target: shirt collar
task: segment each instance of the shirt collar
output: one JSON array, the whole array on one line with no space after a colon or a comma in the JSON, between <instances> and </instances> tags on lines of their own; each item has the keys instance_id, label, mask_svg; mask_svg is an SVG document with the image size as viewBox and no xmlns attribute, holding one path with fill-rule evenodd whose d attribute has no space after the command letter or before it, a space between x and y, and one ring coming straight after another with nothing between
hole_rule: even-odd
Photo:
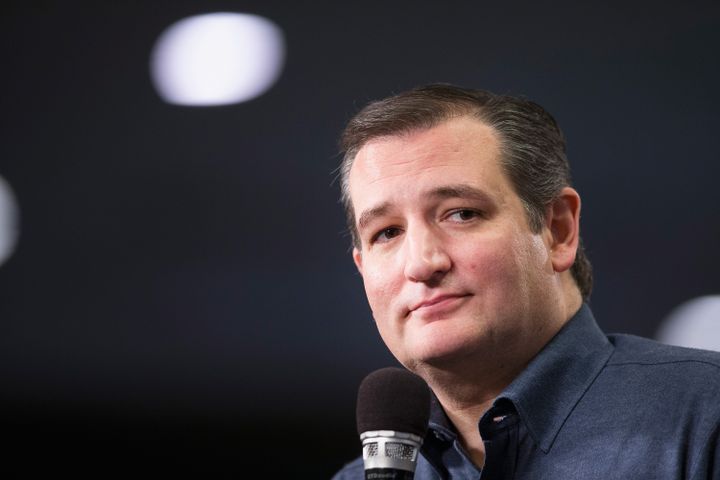
<instances>
[{"instance_id":1,"label":"shirt collar","mask_svg":"<svg viewBox=\"0 0 720 480\"><path fill-rule=\"evenodd\" d=\"M431 407L429 423L430 431L438 438L445 441L454 440L457 436L456 431L450 421L436 396L432 392L431 399Z\"/></svg>"},{"instance_id":2,"label":"shirt collar","mask_svg":"<svg viewBox=\"0 0 720 480\"><path fill-rule=\"evenodd\" d=\"M579 310L529 364L527 368L512 382L498 398L495 403L504 398L512 402L531 435L544 452L548 452L566 419L608 361L614 349L612 345L598 326L588 305L584 303Z\"/></svg>"},{"instance_id":3,"label":"shirt collar","mask_svg":"<svg viewBox=\"0 0 720 480\"><path fill-rule=\"evenodd\" d=\"M579 310L529 364L523 372L511 383L495 401L494 406L504 400L509 400L514 406L530 434L544 452L548 452L560 429L575 406L600 372L609 359L614 348L598 326L588 305L584 303ZM430 426L435 435L446 440L450 440L456 437L455 430L434 395L431 410Z\"/></svg>"}]
</instances>

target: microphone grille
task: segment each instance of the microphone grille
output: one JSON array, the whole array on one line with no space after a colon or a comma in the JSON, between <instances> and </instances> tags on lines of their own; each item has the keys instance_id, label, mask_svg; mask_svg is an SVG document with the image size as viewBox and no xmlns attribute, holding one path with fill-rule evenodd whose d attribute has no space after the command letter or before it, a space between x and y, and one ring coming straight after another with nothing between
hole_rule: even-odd
<instances>
[{"instance_id":1,"label":"microphone grille","mask_svg":"<svg viewBox=\"0 0 720 480\"><path fill-rule=\"evenodd\" d=\"M385 367L371 373L364 378L359 387L358 391L356 417L358 433L361 434L368 431L387 430L414 434L423 438L427 430L430 412L430 389L422 378L404 368L392 367Z\"/></svg>"}]
</instances>

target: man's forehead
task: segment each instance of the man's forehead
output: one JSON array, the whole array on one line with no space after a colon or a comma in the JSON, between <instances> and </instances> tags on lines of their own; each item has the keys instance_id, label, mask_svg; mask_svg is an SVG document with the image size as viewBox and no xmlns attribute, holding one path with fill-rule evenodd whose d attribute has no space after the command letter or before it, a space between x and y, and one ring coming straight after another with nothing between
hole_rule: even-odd
<instances>
[{"instance_id":1,"label":"man's forehead","mask_svg":"<svg viewBox=\"0 0 720 480\"><path fill-rule=\"evenodd\" d=\"M439 150L446 149L456 149L462 146L488 148L499 148L499 135L497 130L479 119L469 116L453 117L428 127L417 127L371 138L360 147L355 156L355 161L359 158L371 157L379 151L383 152L391 150L393 146L400 152L410 153L414 149L420 149L431 143Z\"/></svg>"},{"instance_id":2,"label":"man's forehead","mask_svg":"<svg viewBox=\"0 0 720 480\"><path fill-rule=\"evenodd\" d=\"M444 122L431 128L419 129L396 135L390 135L371 139L357 152L348 175L351 197L355 188L365 188L379 181L400 177L410 182L415 181L422 175L432 175L434 170L439 173L448 168L455 168L474 172L481 176L485 174L494 174L498 172L500 149L497 133L493 128L471 117L459 117Z\"/></svg>"}]
</instances>

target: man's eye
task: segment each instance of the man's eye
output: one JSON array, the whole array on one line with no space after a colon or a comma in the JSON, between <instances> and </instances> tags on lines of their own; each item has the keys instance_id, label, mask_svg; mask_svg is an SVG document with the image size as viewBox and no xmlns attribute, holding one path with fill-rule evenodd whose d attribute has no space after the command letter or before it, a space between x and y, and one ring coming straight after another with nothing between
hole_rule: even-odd
<instances>
[{"instance_id":1,"label":"man's eye","mask_svg":"<svg viewBox=\"0 0 720 480\"><path fill-rule=\"evenodd\" d=\"M482 215L480 213L474 210L466 209L460 209L462 210L457 210L449 214L447 218L453 221L460 222L466 222L474 219Z\"/></svg>"},{"instance_id":2,"label":"man's eye","mask_svg":"<svg viewBox=\"0 0 720 480\"><path fill-rule=\"evenodd\" d=\"M389 227L384 229L383 229L378 232L373 236L372 241L374 243L381 242L379 243L385 242L395 237L400 234L401 230L396 227Z\"/></svg>"}]
</instances>

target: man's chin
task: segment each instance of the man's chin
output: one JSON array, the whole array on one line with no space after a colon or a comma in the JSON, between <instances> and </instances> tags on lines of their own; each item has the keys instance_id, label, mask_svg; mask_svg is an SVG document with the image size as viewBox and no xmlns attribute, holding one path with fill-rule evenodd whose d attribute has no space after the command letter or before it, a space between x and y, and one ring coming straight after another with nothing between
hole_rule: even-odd
<instances>
[{"instance_id":1,"label":"man's chin","mask_svg":"<svg viewBox=\"0 0 720 480\"><path fill-rule=\"evenodd\" d=\"M450 342L445 339L441 342L435 341L416 346L414 357L417 363L425 364L432 367L445 369L456 366L459 363L467 362L470 357L477 355L477 348L469 344L466 339L461 339L457 342Z\"/></svg>"}]
</instances>

